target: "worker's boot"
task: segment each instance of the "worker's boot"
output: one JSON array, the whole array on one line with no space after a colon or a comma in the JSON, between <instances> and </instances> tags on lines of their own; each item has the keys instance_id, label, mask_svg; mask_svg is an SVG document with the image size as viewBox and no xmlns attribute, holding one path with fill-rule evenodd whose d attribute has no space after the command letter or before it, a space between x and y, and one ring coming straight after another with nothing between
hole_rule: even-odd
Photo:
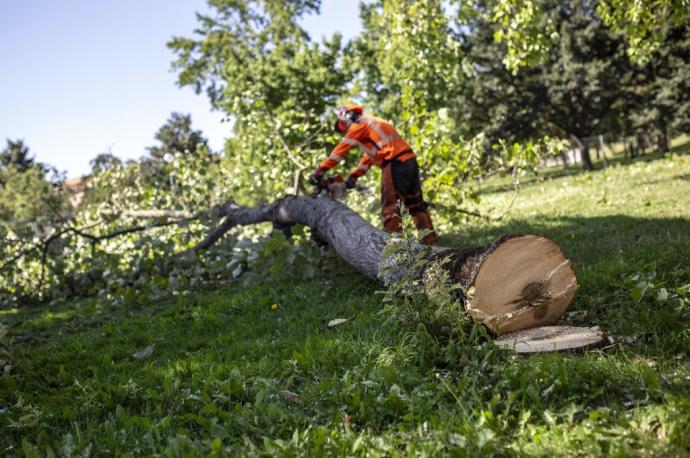
<instances>
[{"instance_id":1,"label":"worker's boot","mask_svg":"<svg viewBox=\"0 0 690 458\"><path fill-rule=\"evenodd\" d=\"M415 226L418 230L426 229L432 231L425 236L419 241L423 244L430 245L434 245L438 244L439 240L437 235L434 229L430 216L428 212L423 210L424 211L417 211L411 215L413 219Z\"/></svg>"},{"instance_id":2,"label":"worker's boot","mask_svg":"<svg viewBox=\"0 0 690 458\"><path fill-rule=\"evenodd\" d=\"M402 233L402 225L401 218L399 214L395 214L391 216L384 214L384 230L388 233Z\"/></svg>"}]
</instances>

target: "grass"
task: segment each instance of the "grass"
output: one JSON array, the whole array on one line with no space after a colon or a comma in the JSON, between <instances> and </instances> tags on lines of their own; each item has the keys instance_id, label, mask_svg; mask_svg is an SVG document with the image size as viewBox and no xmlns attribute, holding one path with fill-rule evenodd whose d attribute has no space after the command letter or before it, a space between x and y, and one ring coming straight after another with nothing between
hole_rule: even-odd
<instances>
[{"instance_id":1,"label":"grass","mask_svg":"<svg viewBox=\"0 0 690 458\"><path fill-rule=\"evenodd\" d=\"M4 353L0 354L0 449L5 456L94 455L230 456L240 454L280 456L308 455L605 456L683 456L690 453L690 312L681 286L690 283L690 154L665 154L616 163L592 173L554 174L526 183L511 213L499 222L472 222L460 227L442 228L446 245L477 246L508 232L534 232L554 238L573 261L581 287L564 323L601 326L614 342L605 350L521 357L496 349L476 327L455 339L441 343L422 328L391 322L382 310L380 287L351 270L306 281L290 279L244 288L236 285L117 308L92 300L0 311L0 321L9 328ZM483 195L484 210L505 208L513 196L489 183ZM329 329L329 319L350 318L346 323Z\"/></svg>"}]
</instances>

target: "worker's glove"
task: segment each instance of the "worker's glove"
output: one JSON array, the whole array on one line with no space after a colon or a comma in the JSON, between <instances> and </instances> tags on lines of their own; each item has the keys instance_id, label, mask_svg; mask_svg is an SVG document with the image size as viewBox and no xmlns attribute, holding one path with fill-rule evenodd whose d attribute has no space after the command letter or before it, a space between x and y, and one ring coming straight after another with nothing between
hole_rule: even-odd
<instances>
[{"instance_id":1,"label":"worker's glove","mask_svg":"<svg viewBox=\"0 0 690 458\"><path fill-rule=\"evenodd\" d=\"M351 174L348 177L345 184L347 189L352 189L354 188L356 184L357 176Z\"/></svg>"},{"instance_id":2,"label":"worker's glove","mask_svg":"<svg viewBox=\"0 0 690 458\"><path fill-rule=\"evenodd\" d=\"M309 176L308 181L309 183L314 186L318 186L322 180L323 172L321 169L317 169Z\"/></svg>"}]
</instances>

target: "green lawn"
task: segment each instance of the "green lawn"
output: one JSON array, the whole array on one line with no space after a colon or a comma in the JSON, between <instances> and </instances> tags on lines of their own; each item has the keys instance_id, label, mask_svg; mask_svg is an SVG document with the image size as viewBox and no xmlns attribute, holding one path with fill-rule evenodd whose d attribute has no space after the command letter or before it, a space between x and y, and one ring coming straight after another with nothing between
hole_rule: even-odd
<instances>
[{"instance_id":1,"label":"green lawn","mask_svg":"<svg viewBox=\"0 0 690 458\"><path fill-rule=\"evenodd\" d=\"M573 261L581 287L563 323L601 326L614 342L605 349L575 354L552 354L522 357L495 348L477 326L452 340L440 343L423 328L391 322L382 311L381 288L350 269L303 282L292 279L245 288L232 285L153 303L138 303L116 308L91 300L56 305L0 311L0 320L9 331L0 361L0 454L9 456L92 455L232 456L237 454L280 455L459 455L685 456L690 454L690 309L686 285L690 284L690 155L682 153L642 157L634 162L614 161L610 167L590 173L548 173L525 184L510 214L498 222L473 221L462 227L444 228L443 244L467 247L483 244L507 232L533 232L554 238ZM482 196L482 212L501 213L513 196L488 182ZM351 319L332 329L326 323L335 318Z\"/></svg>"}]
</instances>

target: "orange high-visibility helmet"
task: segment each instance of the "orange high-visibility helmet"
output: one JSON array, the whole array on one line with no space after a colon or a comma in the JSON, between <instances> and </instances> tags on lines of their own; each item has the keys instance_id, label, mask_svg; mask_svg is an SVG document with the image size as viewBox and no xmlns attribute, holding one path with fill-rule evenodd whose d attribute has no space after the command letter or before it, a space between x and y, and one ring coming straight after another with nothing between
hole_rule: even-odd
<instances>
[{"instance_id":1,"label":"orange high-visibility helmet","mask_svg":"<svg viewBox=\"0 0 690 458\"><path fill-rule=\"evenodd\" d=\"M335 131L342 133L346 132L353 122L357 122L364 112L364 107L357 104L348 103L338 108Z\"/></svg>"}]
</instances>

